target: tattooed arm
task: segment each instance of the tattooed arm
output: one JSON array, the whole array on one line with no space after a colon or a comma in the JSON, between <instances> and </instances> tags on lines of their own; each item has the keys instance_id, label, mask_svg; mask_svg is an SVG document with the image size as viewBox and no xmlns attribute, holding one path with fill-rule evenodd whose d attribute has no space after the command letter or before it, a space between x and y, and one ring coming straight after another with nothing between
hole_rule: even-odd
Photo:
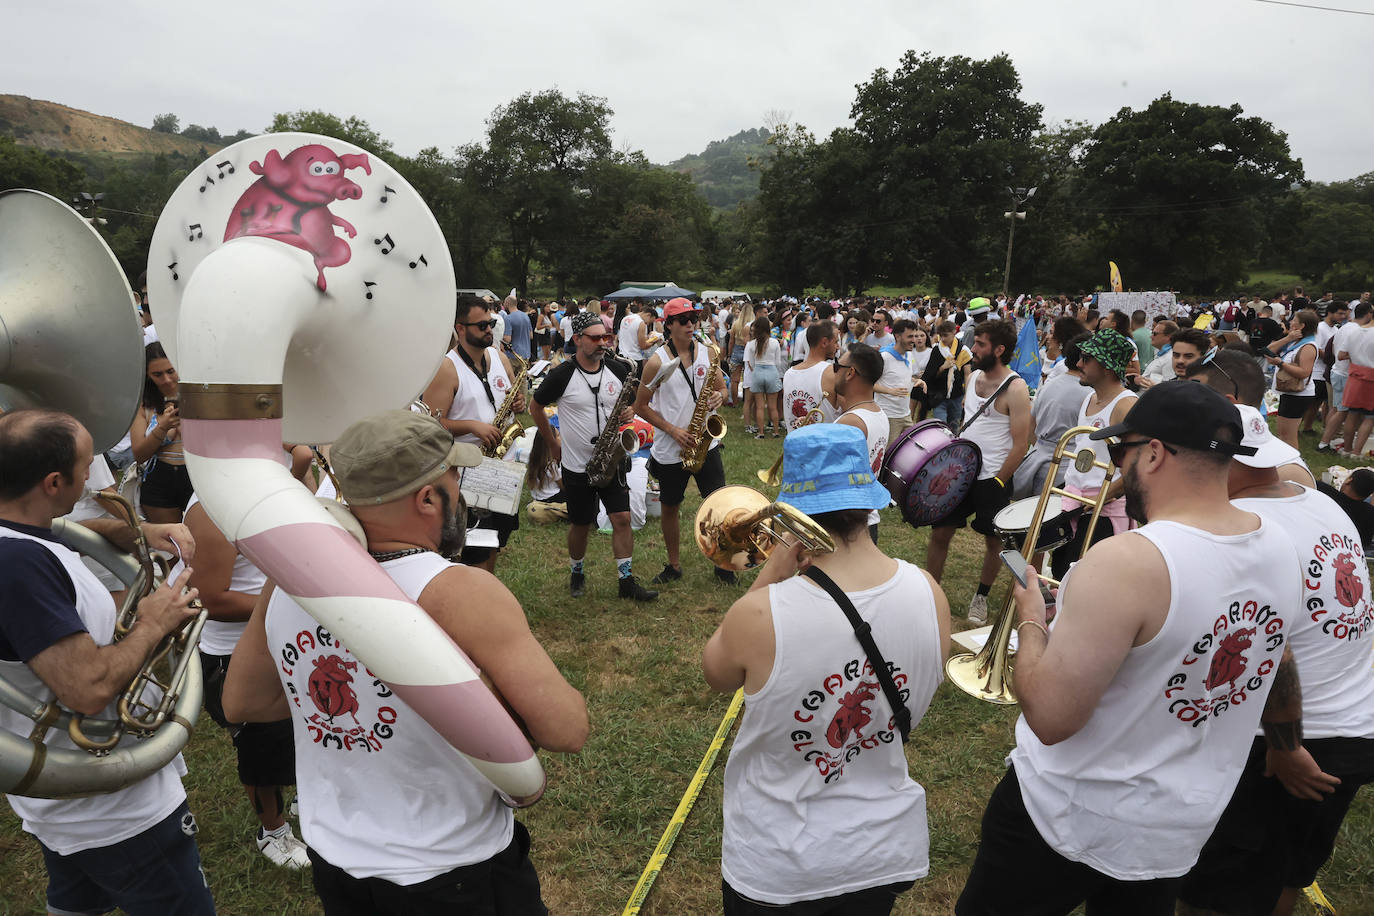
<instances>
[{"instance_id":1,"label":"tattooed arm","mask_svg":"<svg viewBox=\"0 0 1374 916\"><path fill-rule=\"evenodd\" d=\"M1323 772L1307 750L1302 747L1302 698L1296 663L1289 648L1285 649L1261 717L1267 748L1265 776L1276 776L1288 792L1295 797L1317 801L1334 790L1341 780Z\"/></svg>"}]
</instances>

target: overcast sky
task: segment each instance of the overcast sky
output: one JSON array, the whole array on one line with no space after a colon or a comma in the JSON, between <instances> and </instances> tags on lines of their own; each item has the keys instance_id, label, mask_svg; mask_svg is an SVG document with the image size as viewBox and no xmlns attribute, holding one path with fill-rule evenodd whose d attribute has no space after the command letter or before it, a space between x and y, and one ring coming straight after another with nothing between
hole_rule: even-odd
<instances>
[{"instance_id":1,"label":"overcast sky","mask_svg":"<svg viewBox=\"0 0 1374 916\"><path fill-rule=\"evenodd\" d=\"M1142 108L1165 91L1184 101L1240 106L1285 132L1309 179L1341 181L1374 169L1374 16L1301 9L1253 0L995 0L852 2L708 0L673 5L619 0L476 2L208 2L57 2L6 4L0 89L150 126L158 113L173 112L186 124L261 131L276 112L315 109L362 118L407 156L429 145L445 150L481 138L490 112L525 91L552 88L603 96L610 102L615 146L642 150L655 162L666 163L782 112L821 136L846 123L856 87L880 67L894 69L906 49L979 58L1008 53L1023 79L1023 99L1042 104L1047 124L1072 118L1099 124L1123 107ZM1310 0L1315 3L1374 13L1374 0Z\"/></svg>"}]
</instances>

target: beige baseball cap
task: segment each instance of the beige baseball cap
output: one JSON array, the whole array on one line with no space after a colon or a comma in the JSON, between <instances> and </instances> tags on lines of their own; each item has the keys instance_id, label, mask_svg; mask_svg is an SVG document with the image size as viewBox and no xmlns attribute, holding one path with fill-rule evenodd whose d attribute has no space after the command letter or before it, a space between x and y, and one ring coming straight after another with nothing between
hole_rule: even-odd
<instances>
[{"instance_id":1,"label":"beige baseball cap","mask_svg":"<svg viewBox=\"0 0 1374 916\"><path fill-rule=\"evenodd\" d=\"M334 443L331 450L333 468L345 500L352 506L383 504L407 495L436 480L453 467L473 467L481 464L483 457L476 445L456 442L445 428L432 418L404 409L396 409L370 416L349 426Z\"/></svg>"}]
</instances>

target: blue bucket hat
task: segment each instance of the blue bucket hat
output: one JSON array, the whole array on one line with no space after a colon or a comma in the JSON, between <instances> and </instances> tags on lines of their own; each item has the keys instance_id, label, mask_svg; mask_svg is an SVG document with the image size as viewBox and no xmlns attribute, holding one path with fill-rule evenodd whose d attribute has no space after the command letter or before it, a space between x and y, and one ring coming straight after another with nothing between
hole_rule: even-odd
<instances>
[{"instance_id":1,"label":"blue bucket hat","mask_svg":"<svg viewBox=\"0 0 1374 916\"><path fill-rule=\"evenodd\" d=\"M880 509L888 506L891 496L887 489L878 482L869 461L866 437L856 428L845 424L821 423L802 427L788 434L784 442L783 477L779 501L790 505L808 515L848 509Z\"/></svg>"}]
</instances>

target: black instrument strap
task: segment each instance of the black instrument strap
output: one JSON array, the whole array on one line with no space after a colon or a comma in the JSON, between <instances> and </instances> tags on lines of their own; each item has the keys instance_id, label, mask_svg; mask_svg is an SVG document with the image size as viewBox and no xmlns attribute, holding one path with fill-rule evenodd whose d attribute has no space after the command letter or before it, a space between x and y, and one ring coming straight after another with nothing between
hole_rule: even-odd
<instances>
[{"instance_id":1,"label":"black instrument strap","mask_svg":"<svg viewBox=\"0 0 1374 916\"><path fill-rule=\"evenodd\" d=\"M973 416L961 425L956 435L962 435L995 401L1003 391L1007 389L1014 380L1019 377L1016 373L1012 372L983 403ZM976 380L972 380L974 388L976 395Z\"/></svg>"},{"instance_id":2,"label":"black instrument strap","mask_svg":"<svg viewBox=\"0 0 1374 916\"><path fill-rule=\"evenodd\" d=\"M681 358L676 348L672 342L668 341L666 345L673 356L678 358L678 369L682 374L689 387L692 399L695 402L698 396L695 386L687 369L687 365ZM692 343L692 365L695 365L695 347L696 343L694 339Z\"/></svg>"},{"instance_id":3,"label":"black instrument strap","mask_svg":"<svg viewBox=\"0 0 1374 916\"><path fill-rule=\"evenodd\" d=\"M488 376L489 367L486 350L483 351L480 371L461 344L455 348L464 362L478 378L482 385L487 397L493 408L499 409L489 383Z\"/></svg>"},{"instance_id":4,"label":"black instrument strap","mask_svg":"<svg viewBox=\"0 0 1374 916\"><path fill-rule=\"evenodd\" d=\"M812 566L802 573L828 593L845 614L866 654L871 667L878 679L884 694L894 712L894 720L904 744L908 741L911 725L911 712L904 702L893 680L887 664L871 634L871 625L860 618L856 609L845 593L827 574L816 567Z\"/></svg>"}]
</instances>

